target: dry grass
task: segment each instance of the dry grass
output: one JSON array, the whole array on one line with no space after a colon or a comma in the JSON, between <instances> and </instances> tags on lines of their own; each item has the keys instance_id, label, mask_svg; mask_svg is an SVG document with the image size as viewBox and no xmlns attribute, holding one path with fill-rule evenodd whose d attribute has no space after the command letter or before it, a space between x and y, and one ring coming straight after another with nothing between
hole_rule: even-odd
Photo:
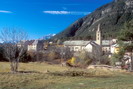
<instances>
[{"instance_id":1,"label":"dry grass","mask_svg":"<svg viewBox=\"0 0 133 89\"><path fill-rule=\"evenodd\" d=\"M29 71L42 72L46 72L44 71L48 70L52 72L59 71L63 71L69 69L66 67L62 67L59 65L52 65L45 63L31 62L29 63L20 63L19 66L19 71ZM6 62L0 62L0 72L10 72L10 63Z\"/></svg>"},{"instance_id":2,"label":"dry grass","mask_svg":"<svg viewBox=\"0 0 133 89\"><path fill-rule=\"evenodd\" d=\"M127 73L124 71L120 71L118 72L109 70L99 69L92 70L78 69L74 69L76 68L71 69L66 67L62 67L59 65L51 65L44 63L20 63L19 71L24 71L28 73L23 73L13 74L9 73L10 71L10 67L9 63L1 62L0 65L0 89L133 89L133 76L131 73ZM50 71L50 73L45 73L46 69ZM75 74L79 76L73 76L73 74L75 75ZM56 74L62 74L60 75L53 75ZM72 73L72 77L71 75Z\"/></svg>"}]
</instances>

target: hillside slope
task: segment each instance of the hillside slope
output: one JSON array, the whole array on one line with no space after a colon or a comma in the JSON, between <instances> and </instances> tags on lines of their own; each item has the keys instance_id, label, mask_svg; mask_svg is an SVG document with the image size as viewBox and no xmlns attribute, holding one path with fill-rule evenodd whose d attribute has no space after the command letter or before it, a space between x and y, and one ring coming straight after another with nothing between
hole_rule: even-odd
<instances>
[{"instance_id":1,"label":"hillside slope","mask_svg":"<svg viewBox=\"0 0 133 89\"><path fill-rule=\"evenodd\" d=\"M98 24L101 24L101 27L103 35L104 38L111 37L115 37L118 31L123 28L124 23L133 19L133 4L132 0L116 0L99 8L95 10L95 11L88 15L78 20L71 25L63 31L58 34L55 37L54 35L54 39L61 39L71 37L81 37L94 36L95 38L95 32L97 28Z\"/></svg>"}]
</instances>

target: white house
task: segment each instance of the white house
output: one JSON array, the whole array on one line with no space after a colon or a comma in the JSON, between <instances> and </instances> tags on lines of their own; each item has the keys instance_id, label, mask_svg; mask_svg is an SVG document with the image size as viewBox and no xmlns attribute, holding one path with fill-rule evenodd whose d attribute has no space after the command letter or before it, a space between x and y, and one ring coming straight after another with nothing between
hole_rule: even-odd
<instances>
[{"instance_id":1,"label":"white house","mask_svg":"<svg viewBox=\"0 0 133 89\"><path fill-rule=\"evenodd\" d=\"M95 43L96 42L91 41L87 46L86 44L85 50L88 52L94 53L98 53L101 54L102 52L102 47Z\"/></svg>"},{"instance_id":2,"label":"white house","mask_svg":"<svg viewBox=\"0 0 133 89\"><path fill-rule=\"evenodd\" d=\"M90 43L90 41L78 40L74 40L70 41L66 41L62 44L64 44L64 47L69 47L70 49L70 51L80 51L84 50L86 46Z\"/></svg>"},{"instance_id":3,"label":"white house","mask_svg":"<svg viewBox=\"0 0 133 89\"><path fill-rule=\"evenodd\" d=\"M37 47L37 40L33 41L32 43L28 44L28 51L36 51Z\"/></svg>"},{"instance_id":4,"label":"white house","mask_svg":"<svg viewBox=\"0 0 133 89\"><path fill-rule=\"evenodd\" d=\"M90 42L85 48L86 51L93 54L93 57L95 54L95 57L99 57L98 60L103 53L102 50L102 47L96 43L94 42Z\"/></svg>"},{"instance_id":5,"label":"white house","mask_svg":"<svg viewBox=\"0 0 133 89\"><path fill-rule=\"evenodd\" d=\"M28 46L28 51L39 51L44 49L44 42L40 40L34 40L34 41L29 43Z\"/></svg>"}]
</instances>

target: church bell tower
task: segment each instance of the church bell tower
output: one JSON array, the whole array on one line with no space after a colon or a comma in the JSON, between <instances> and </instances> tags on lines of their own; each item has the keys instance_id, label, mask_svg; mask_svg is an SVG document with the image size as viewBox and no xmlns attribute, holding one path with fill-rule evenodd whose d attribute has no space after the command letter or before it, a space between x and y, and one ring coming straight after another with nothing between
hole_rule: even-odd
<instances>
[{"instance_id":1,"label":"church bell tower","mask_svg":"<svg viewBox=\"0 0 133 89\"><path fill-rule=\"evenodd\" d=\"M98 26L98 28L96 32L96 43L101 46L102 46L102 36L100 27L100 23Z\"/></svg>"}]
</instances>

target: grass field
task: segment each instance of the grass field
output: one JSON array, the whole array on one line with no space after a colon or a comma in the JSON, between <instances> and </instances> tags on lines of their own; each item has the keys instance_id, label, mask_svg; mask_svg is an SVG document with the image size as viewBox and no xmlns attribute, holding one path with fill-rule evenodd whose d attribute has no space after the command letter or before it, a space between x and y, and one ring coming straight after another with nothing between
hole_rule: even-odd
<instances>
[{"instance_id":1,"label":"grass field","mask_svg":"<svg viewBox=\"0 0 133 89\"><path fill-rule=\"evenodd\" d=\"M133 74L131 73L127 73L122 71L116 72L117 71L101 70L94 70L76 69L71 69L66 67L62 67L59 65L51 65L44 63L20 63L19 67L19 71L24 71L25 73L10 74L10 63L0 62L0 89L133 89ZM88 75L90 76L83 76L59 75L57 75L65 72L63 71L69 71L67 70L71 71L75 70L82 71L86 71L91 74ZM51 71L48 73L46 73L46 70Z\"/></svg>"}]
</instances>

